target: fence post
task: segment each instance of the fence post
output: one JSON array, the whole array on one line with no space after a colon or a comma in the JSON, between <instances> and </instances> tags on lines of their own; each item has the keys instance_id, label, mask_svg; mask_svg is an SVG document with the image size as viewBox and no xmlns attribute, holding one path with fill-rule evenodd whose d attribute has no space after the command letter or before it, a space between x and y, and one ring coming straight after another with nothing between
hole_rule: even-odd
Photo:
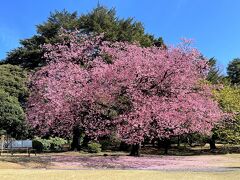
<instances>
[{"instance_id":1,"label":"fence post","mask_svg":"<svg viewBox=\"0 0 240 180\"><path fill-rule=\"evenodd\" d=\"M3 152L4 144L4 140L5 136L3 135L1 135L1 151L0 156Z\"/></svg>"}]
</instances>

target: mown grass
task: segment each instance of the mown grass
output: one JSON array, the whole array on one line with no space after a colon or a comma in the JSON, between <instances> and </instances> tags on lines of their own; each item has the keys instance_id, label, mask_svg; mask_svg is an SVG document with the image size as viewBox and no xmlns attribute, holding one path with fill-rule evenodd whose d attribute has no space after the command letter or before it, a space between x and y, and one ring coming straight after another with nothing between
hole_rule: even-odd
<instances>
[{"instance_id":1,"label":"mown grass","mask_svg":"<svg viewBox=\"0 0 240 180\"><path fill-rule=\"evenodd\" d=\"M190 169L223 168L227 169L229 168L233 169L240 170L240 154L201 155L183 156L173 156L151 155L144 155L144 156L135 158L135 157L126 156L126 154L119 154L108 152L104 152L108 154L106 157L104 154L84 154L77 152L66 152L62 153L56 153L38 154L37 156L33 156L29 157L23 154L17 154L13 156L6 154L0 157L0 169L27 169L31 168L48 169L90 169L88 168L103 169L107 168L114 169L177 169Z\"/></svg>"},{"instance_id":2,"label":"mown grass","mask_svg":"<svg viewBox=\"0 0 240 180\"><path fill-rule=\"evenodd\" d=\"M133 179L142 180L153 180L158 179L165 180L163 179L172 180L196 180L229 180L227 179L236 180L240 180L240 172L236 171L230 172L216 172L212 173L208 172L168 172L160 171L126 170L73 170L36 170L32 169L26 170L13 170L7 169L9 170L0 170L0 179L3 180L70 180L75 179L82 180L80 179L95 180L135 180Z\"/></svg>"},{"instance_id":3,"label":"mown grass","mask_svg":"<svg viewBox=\"0 0 240 180\"><path fill-rule=\"evenodd\" d=\"M61 153L49 153L39 154L36 156L29 157L24 154L17 154L13 156L7 155L0 156L0 180L49 180L62 180L60 179L68 180L75 179L79 180L83 179L92 180L119 180L135 180L133 179L142 180L153 180L157 179L162 180L167 179L188 180L236 180L240 180L240 154L216 154L208 155L208 154L184 156L170 156L154 155L153 157L172 164L174 159L179 163L179 170L175 169L159 170L140 170L134 169L118 170L108 169L104 166L101 168L93 166L77 166L71 167L71 165L67 165L68 159L63 160L63 162L60 161L61 166L52 164L57 156L59 159L68 157L79 162L78 158L85 157L83 158L92 161L97 158L111 158L112 157L119 159L125 159L127 153L121 152L104 152L96 154L91 154L84 152L65 152ZM193 161L200 164L196 169L193 167L189 167L185 169L180 168L185 167L184 162ZM206 166L202 167L201 163L210 163ZM111 162L116 165L121 161ZM146 154L142 157L151 157ZM212 167L214 171L210 172ZM103 154L108 154L107 157ZM134 160L137 161L138 157ZM94 160L93 164L96 165ZM80 163L84 165L84 162ZM131 164L133 162L127 162Z\"/></svg>"}]
</instances>

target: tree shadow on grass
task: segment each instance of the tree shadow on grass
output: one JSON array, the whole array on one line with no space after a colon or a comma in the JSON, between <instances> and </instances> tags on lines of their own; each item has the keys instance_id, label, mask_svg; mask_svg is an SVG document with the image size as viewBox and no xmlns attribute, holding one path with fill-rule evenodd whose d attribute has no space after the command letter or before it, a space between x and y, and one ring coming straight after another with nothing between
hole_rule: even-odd
<instances>
[{"instance_id":1,"label":"tree shadow on grass","mask_svg":"<svg viewBox=\"0 0 240 180\"><path fill-rule=\"evenodd\" d=\"M12 155L14 156L6 155L0 156L0 162L6 162L15 163L20 165L26 168L54 168L58 169L74 168L79 169L83 168L110 169L134 169L155 168L168 167L170 162L174 166L179 163L179 157L173 157L176 156L185 156L208 155L218 155L230 153L240 153L240 146L233 147L229 147L223 146L218 147L215 152L211 152L207 147L196 147L172 146L169 150L169 154L165 157L163 148L159 148L150 146L146 146L141 149L142 158L133 157L127 156L127 153L117 151L113 151L103 152L99 154L93 154L78 152L54 153L40 154L30 157L22 155ZM190 163L194 162L194 159L186 159L181 157L180 160ZM235 163L234 167L226 167L230 170L234 169L239 170L240 168Z\"/></svg>"},{"instance_id":2,"label":"tree shadow on grass","mask_svg":"<svg viewBox=\"0 0 240 180\"><path fill-rule=\"evenodd\" d=\"M15 163L23 166L27 168L46 168L51 162L50 158L48 157L38 157L40 156L34 157L30 157L22 155L12 155L14 156L7 155L4 155L0 156L0 161L2 162L6 162Z\"/></svg>"},{"instance_id":3,"label":"tree shadow on grass","mask_svg":"<svg viewBox=\"0 0 240 180\"><path fill-rule=\"evenodd\" d=\"M165 154L164 152L164 148L150 147L143 147L141 150L141 154L144 155L160 155L185 156L206 155L218 155L232 153L240 153L240 146L231 146L233 147L222 146L218 147L213 151L208 148L204 147L187 147L181 146L179 147L175 146L170 148L169 147L168 154Z\"/></svg>"}]
</instances>

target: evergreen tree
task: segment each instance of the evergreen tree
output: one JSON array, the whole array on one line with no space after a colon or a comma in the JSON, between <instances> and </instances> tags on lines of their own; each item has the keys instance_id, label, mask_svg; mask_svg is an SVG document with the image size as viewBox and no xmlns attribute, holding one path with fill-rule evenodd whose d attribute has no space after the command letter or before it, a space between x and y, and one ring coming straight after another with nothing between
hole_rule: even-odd
<instances>
[{"instance_id":1,"label":"evergreen tree","mask_svg":"<svg viewBox=\"0 0 240 180\"><path fill-rule=\"evenodd\" d=\"M0 65L0 130L4 130L10 135L17 138L26 135L26 131L27 129L25 121L25 115L24 108L26 100L27 94L27 89L26 84L27 74L20 67L12 65L7 64L5 65Z\"/></svg>"},{"instance_id":2,"label":"evergreen tree","mask_svg":"<svg viewBox=\"0 0 240 180\"><path fill-rule=\"evenodd\" d=\"M28 93L27 90L26 84L27 78L27 74L23 69L19 67L14 65L7 64L5 65L0 65L0 89L2 89L6 92L11 96L16 97L18 101L19 100L22 105L26 99Z\"/></svg>"},{"instance_id":3,"label":"evergreen tree","mask_svg":"<svg viewBox=\"0 0 240 180\"><path fill-rule=\"evenodd\" d=\"M21 46L15 49L8 53L5 63L8 63L16 65L20 65L25 68L32 69L43 66L45 64L45 60L43 57L44 52L41 47L44 43L51 44L59 42L59 30L63 28L69 31L76 30L76 29L81 31L84 33L104 33L105 39L109 41L120 41L137 42L144 46L148 46L155 45L159 47L164 46L162 38L156 39L151 35L145 33L144 28L141 22L134 21L134 18L121 19L117 17L115 9L108 9L99 5L89 13L78 17L77 12L70 13L65 10L59 12L51 13L47 21L37 26L37 34L30 38L26 39L20 41Z\"/></svg>"},{"instance_id":4,"label":"evergreen tree","mask_svg":"<svg viewBox=\"0 0 240 180\"><path fill-rule=\"evenodd\" d=\"M228 76L229 77L232 84L234 84L239 85L240 83L240 58L235 58L237 59L232 60L229 64L227 68L227 72Z\"/></svg>"},{"instance_id":5,"label":"evergreen tree","mask_svg":"<svg viewBox=\"0 0 240 180\"><path fill-rule=\"evenodd\" d=\"M7 132L7 134L11 135L11 136L16 138L21 137L26 134L25 114L21 106L16 97L10 95L2 89L0 89L0 130L3 130Z\"/></svg>"},{"instance_id":6,"label":"evergreen tree","mask_svg":"<svg viewBox=\"0 0 240 180\"><path fill-rule=\"evenodd\" d=\"M222 81L223 79L224 78L216 64L216 59L214 58L210 58L208 62L208 64L210 68L208 73L207 80L211 82L212 84L216 84Z\"/></svg>"}]
</instances>

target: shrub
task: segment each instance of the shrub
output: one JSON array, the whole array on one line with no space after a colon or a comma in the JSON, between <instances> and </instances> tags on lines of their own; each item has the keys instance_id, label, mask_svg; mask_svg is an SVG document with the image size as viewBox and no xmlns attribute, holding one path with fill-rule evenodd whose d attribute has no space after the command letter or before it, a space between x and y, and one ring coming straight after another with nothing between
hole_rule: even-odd
<instances>
[{"instance_id":1,"label":"shrub","mask_svg":"<svg viewBox=\"0 0 240 180\"><path fill-rule=\"evenodd\" d=\"M40 138L41 137L36 137L33 141L33 148L37 150L38 152L42 152L44 150L50 150L50 144L49 140Z\"/></svg>"},{"instance_id":2,"label":"shrub","mask_svg":"<svg viewBox=\"0 0 240 180\"><path fill-rule=\"evenodd\" d=\"M187 134L185 137L183 136L181 141L188 144L188 145L192 147L197 146L204 146L208 140L207 136L199 134L200 133L195 133L191 134Z\"/></svg>"},{"instance_id":3,"label":"shrub","mask_svg":"<svg viewBox=\"0 0 240 180\"><path fill-rule=\"evenodd\" d=\"M67 144L67 140L57 137L52 138L51 136L49 139L44 139L37 137L33 140L33 148L37 150L38 152L42 152L43 150L50 151L50 150L53 151L61 151L63 149L63 145L66 144Z\"/></svg>"},{"instance_id":4,"label":"shrub","mask_svg":"<svg viewBox=\"0 0 240 180\"><path fill-rule=\"evenodd\" d=\"M32 142L33 149L35 149L38 153L43 151L44 150L44 146L43 146L42 142L38 141L40 140L34 139Z\"/></svg>"},{"instance_id":5,"label":"shrub","mask_svg":"<svg viewBox=\"0 0 240 180\"><path fill-rule=\"evenodd\" d=\"M50 142L50 149L56 151L61 151L63 149L63 145L66 144L67 144L67 140L66 140L62 138L57 137L53 138L51 136L49 140Z\"/></svg>"},{"instance_id":6,"label":"shrub","mask_svg":"<svg viewBox=\"0 0 240 180\"><path fill-rule=\"evenodd\" d=\"M97 153L101 152L101 144L100 144L96 142L91 142L89 143L88 144L88 152L93 153Z\"/></svg>"},{"instance_id":7,"label":"shrub","mask_svg":"<svg viewBox=\"0 0 240 180\"><path fill-rule=\"evenodd\" d=\"M102 149L103 150L118 150L120 146L121 141L114 135L110 135L110 136L102 138L103 139L99 140L100 145L101 143Z\"/></svg>"}]
</instances>

